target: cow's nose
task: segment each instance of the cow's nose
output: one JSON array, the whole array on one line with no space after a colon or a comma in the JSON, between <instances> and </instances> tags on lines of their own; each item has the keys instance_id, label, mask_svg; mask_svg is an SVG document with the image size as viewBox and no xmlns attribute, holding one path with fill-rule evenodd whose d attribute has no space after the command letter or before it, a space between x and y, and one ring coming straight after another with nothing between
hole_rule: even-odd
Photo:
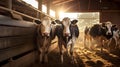
<instances>
[{"instance_id":1,"label":"cow's nose","mask_svg":"<svg viewBox=\"0 0 120 67\"><path fill-rule=\"evenodd\" d=\"M44 31L43 36L49 36L49 33L45 32Z\"/></svg>"},{"instance_id":2,"label":"cow's nose","mask_svg":"<svg viewBox=\"0 0 120 67\"><path fill-rule=\"evenodd\" d=\"M65 36L70 36L70 33L65 33Z\"/></svg>"},{"instance_id":3,"label":"cow's nose","mask_svg":"<svg viewBox=\"0 0 120 67\"><path fill-rule=\"evenodd\" d=\"M108 35L111 35L110 31L109 33L108 31Z\"/></svg>"}]
</instances>

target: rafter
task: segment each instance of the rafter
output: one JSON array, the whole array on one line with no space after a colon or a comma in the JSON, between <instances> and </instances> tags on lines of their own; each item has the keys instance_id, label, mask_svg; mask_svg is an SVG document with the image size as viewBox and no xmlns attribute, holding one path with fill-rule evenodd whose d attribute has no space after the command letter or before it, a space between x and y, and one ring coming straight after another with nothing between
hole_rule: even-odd
<instances>
[{"instance_id":1,"label":"rafter","mask_svg":"<svg viewBox=\"0 0 120 67\"><path fill-rule=\"evenodd\" d=\"M60 1L52 4L58 5L65 4L70 2L74 0L62 0L64 1Z\"/></svg>"}]
</instances>

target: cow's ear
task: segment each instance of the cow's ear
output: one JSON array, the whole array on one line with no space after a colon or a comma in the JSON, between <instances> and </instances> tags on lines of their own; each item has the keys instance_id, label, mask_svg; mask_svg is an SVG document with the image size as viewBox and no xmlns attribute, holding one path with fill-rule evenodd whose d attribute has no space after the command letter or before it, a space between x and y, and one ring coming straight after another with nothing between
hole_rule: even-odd
<instances>
[{"instance_id":1,"label":"cow's ear","mask_svg":"<svg viewBox=\"0 0 120 67\"><path fill-rule=\"evenodd\" d=\"M55 21L52 21L51 24L56 24Z\"/></svg>"},{"instance_id":2,"label":"cow's ear","mask_svg":"<svg viewBox=\"0 0 120 67\"><path fill-rule=\"evenodd\" d=\"M115 25L112 25L112 29L117 30L118 29L117 25L113 24Z\"/></svg>"},{"instance_id":3,"label":"cow's ear","mask_svg":"<svg viewBox=\"0 0 120 67\"><path fill-rule=\"evenodd\" d=\"M72 19L71 24L75 24L79 21L77 20L73 20Z\"/></svg>"},{"instance_id":4,"label":"cow's ear","mask_svg":"<svg viewBox=\"0 0 120 67\"><path fill-rule=\"evenodd\" d=\"M59 20L56 20L54 21L58 24L62 24L63 23Z\"/></svg>"},{"instance_id":5,"label":"cow's ear","mask_svg":"<svg viewBox=\"0 0 120 67\"><path fill-rule=\"evenodd\" d=\"M42 22L39 20L35 20L35 23L40 24Z\"/></svg>"},{"instance_id":6,"label":"cow's ear","mask_svg":"<svg viewBox=\"0 0 120 67\"><path fill-rule=\"evenodd\" d=\"M115 28L118 26L114 24L114 25L111 26Z\"/></svg>"},{"instance_id":7,"label":"cow's ear","mask_svg":"<svg viewBox=\"0 0 120 67\"><path fill-rule=\"evenodd\" d=\"M103 21L102 26L103 27L105 27L105 23Z\"/></svg>"},{"instance_id":8,"label":"cow's ear","mask_svg":"<svg viewBox=\"0 0 120 67\"><path fill-rule=\"evenodd\" d=\"M101 25L102 29L106 29L106 28L104 21Z\"/></svg>"}]
</instances>

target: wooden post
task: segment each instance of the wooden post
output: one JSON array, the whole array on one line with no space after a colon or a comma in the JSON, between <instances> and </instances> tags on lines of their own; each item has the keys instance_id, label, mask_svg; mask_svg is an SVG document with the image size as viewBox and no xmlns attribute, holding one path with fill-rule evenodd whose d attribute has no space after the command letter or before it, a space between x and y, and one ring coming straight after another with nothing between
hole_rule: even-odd
<instances>
[{"instance_id":1,"label":"wooden post","mask_svg":"<svg viewBox=\"0 0 120 67\"><path fill-rule=\"evenodd\" d=\"M42 0L38 0L38 10L41 11L42 11ZM42 16L40 12L37 12L37 18L40 19L42 18Z\"/></svg>"},{"instance_id":2,"label":"wooden post","mask_svg":"<svg viewBox=\"0 0 120 67\"><path fill-rule=\"evenodd\" d=\"M8 8L11 9L12 9L12 0L8 0Z\"/></svg>"},{"instance_id":3,"label":"wooden post","mask_svg":"<svg viewBox=\"0 0 120 67\"><path fill-rule=\"evenodd\" d=\"M51 0L47 0L47 14L50 15L50 8Z\"/></svg>"},{"instance_id":4,"label":"wooden post","mask_svg":"<svg viewBox=\"0 0 120 67\"><path fill-rule=\"evenodd\" d=\"M102 0L100 0L99 3L100 7L99 5L100 11L100 24L102 21Z\"/></svg>"}]
</instances>

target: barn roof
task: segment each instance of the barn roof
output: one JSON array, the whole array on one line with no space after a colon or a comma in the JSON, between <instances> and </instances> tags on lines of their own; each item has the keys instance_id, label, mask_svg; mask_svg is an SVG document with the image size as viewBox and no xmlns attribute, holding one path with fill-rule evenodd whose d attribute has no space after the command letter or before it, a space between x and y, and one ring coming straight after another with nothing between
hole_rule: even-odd
<instances>
[{"instance_id":1,"label":"barn roof","mask_svg":"<svg viewBox=\"0 0 120 67\"><path fill-rule=\"evenodd\" d=\"M120 5L120 0L40 0L43 1L42 4L47 5L48 2L50 2L50 8L53 10L57 10L55 9L60 10L64 10L66 12L90 12L88 11L92 12L95 12L102 11L102 10L114 12L114 11L119 12L120 12L120 7L119 9ZM43 12L36 10L38 9L33 8L31 5L27 4L21 0L12 0L12 10L14 10L27 15L31 16L35 18L38 18L37 16L38 14L38 12L42 14L40 15L48 15L44 13L41 13ZM0 8L1 9L1 6L8 8L8 0L0 0ZM5 14L9 13L3 10L0 10L0 11L0 13ZM24 19L27 19L25 16ZM39 0L35 0L37 1Z\"/></svg>"},{"instance_id":2,"label":"barn roof","mask_svg":"<svg viewBox=\"0 0 120 67\"><path fill-rule=\"evenodd\" d=\"M83 11L81 12L85 11L83 12L90 11L98 11L102 9L105 10L120 10L119 6L120 8L120 0L51 0L51 8L53 9L57 8L65 10L68 12L79 12ZM48 1L49 0L43 0L43 4L45 4L46 5Z\"/></svg>"}]
</instances>

